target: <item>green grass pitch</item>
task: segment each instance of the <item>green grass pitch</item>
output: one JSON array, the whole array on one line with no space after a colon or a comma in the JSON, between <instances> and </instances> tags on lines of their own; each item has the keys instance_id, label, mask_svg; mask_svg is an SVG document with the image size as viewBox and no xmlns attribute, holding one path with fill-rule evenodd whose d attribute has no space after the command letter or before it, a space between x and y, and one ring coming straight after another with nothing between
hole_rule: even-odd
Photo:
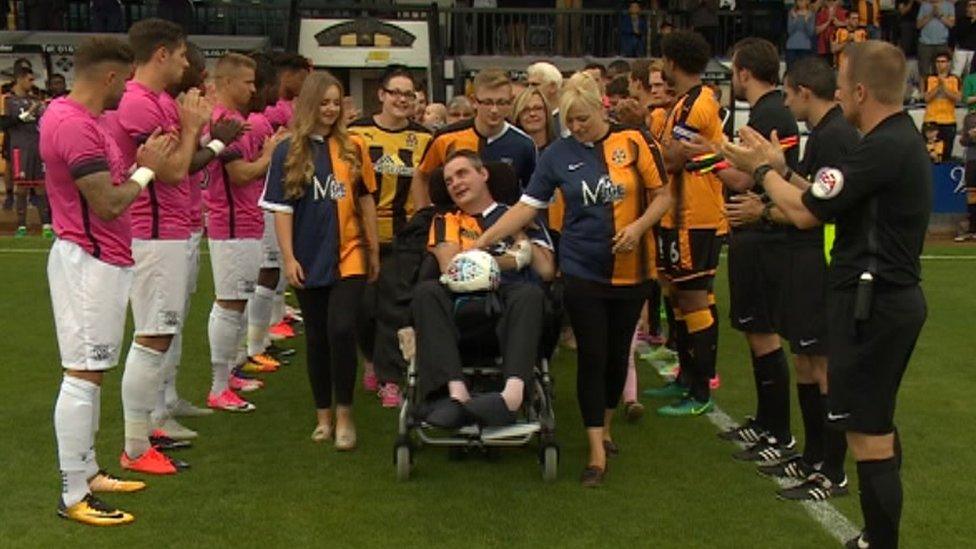
<instances>
[{"instance_id":1,"label":"green grass pitch","mask_svg":"<svg viewBox=\"0 0 976 549\"><path fill-rule=\"evenodd\" d=\"M0 240L2 315L0 398L0 547L109 546L160 545L164 546L401 547L493 546L506 547L828 547L840 545L798 505L774 499L775 484L730 457L735 447L718 439L708 419L676 420L653 415L655 402L645 401L649 412L637 425L618 421L614 430L622 455L612 459L604 488L583 490L577 481L585 459L585 442L574 394L575 358L563 350L553 365L557 391L557 432L562 451L558 481L543 484L534 448L505 450L496 461L475 458L452 462L444 449L423 448L418 454L412 480L397 484L392 461L396 414L357 387L355 411L360 443L358 451L344 454L310 441L314 415L300 338L288 343L300 349L291 364L266 377L267 387L250 397L259 409L248 415L221 414L184 422L201 433L193 448L179 453L193 468L177 477L149 478L146 492L128 495L106 495L104 499L136 515L134 525L112 529L90 528L58 519L55 514L60 489L51 416L60 376L45 270L45 240ZM974 385L973 313L976 308L976 247L932 246L926 253L969 257L923 261L929 318L900 392L898 422L905 449L903 547L962 547L976 537L972 502L976 411L969 401ZM199 287L187 322L179 393L199 404L203 401L211 377L205 327L213 293L208 256L204 255ZM748 355L743 339L726 325L727 286L723 277L717 284L722 311L719 368L724 384L715 397L725 411L739 420L755 406ZM100 466L118 474L122 435L119 367L107 375L102 396L102 420L97 446ZM861 525L854 470L849 462L853 493L833 504L857 525ZM650 366L639 369L643 388L659 383ZM793 433L803 434L794 395Z\"/></svg>"}]
</instances>

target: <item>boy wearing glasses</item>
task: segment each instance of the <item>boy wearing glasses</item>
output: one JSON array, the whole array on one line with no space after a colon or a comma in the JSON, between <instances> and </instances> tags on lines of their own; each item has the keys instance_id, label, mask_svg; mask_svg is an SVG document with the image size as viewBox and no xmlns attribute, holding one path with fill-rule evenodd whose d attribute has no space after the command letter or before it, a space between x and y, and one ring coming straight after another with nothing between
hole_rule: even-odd
<instances>
[{"instance_id":1,"label":"boy wearing glasses","mask_svg":"<svg viewBox=\"0 0 976 549\"><path fill-rule=\"evenodd\" d=\"M406 223L407 218L414 210L409 191L414 171L431 139L431 132L412 120L417 98L416 85L412 75L402 67L392 67L383 75L378 95L381 105L381 112L355 120L348 125L349 132L363 138L368 147L370 157L376 173L377 189L376 193L381 272L389 265L393 238ZM360 348L365 358L363 381L364 388L370 392L377 392L383 407L400 407L401 396L398 384L400 372L396 359L395 335L378 337L377 306L382 300L393 299L394 289L383 283L391 279L385 277L374 283L367 284L360 311L358 335Z\"/></svg>"},{"instance_id":2,"label":"boy wearing glasses","mask_svg":"<svg viewBox=\"0 0 976 549\"><path fill-rule=\"evenodd\" d=\"M436 168L443 166L446 158L456 150L474 150L484 161L503 161L513 168L521 188L525 187L535 169L536 161L536 149L531 137L507 122L513 103L512 85L508 75L500 69L485 69L477 74L473 83L474 91L472 102L475 108L475 118L446 126L437 132L429 144L413 176L411 195L415 205L419 208L430 204L428 185L430 176Z\"/></svg>"}]
</instances>

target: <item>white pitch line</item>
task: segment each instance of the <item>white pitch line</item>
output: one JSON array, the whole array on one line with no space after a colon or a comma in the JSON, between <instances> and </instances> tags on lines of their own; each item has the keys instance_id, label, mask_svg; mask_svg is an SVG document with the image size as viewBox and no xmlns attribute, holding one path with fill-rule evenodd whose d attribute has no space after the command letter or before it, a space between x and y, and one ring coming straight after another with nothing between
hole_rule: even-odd
<instances>
[{"instance_id":1,"label":"white pitch line","mask_svg":"<svg viewBox=\"0 0 976 549\"><path fill-rule=\"evenodd\" d=\"M51 248L0 248L0 254L45 254L49 252ZM920 256L920 260L976 260L976 255L932 255L924 254ZM205 248L201 250L201 254L207 255L210 252ZM724 251L722 256L725 257Z\"/></svg>"},{"instance_id":2,"label":"white pitch line","mask_svg":"<svg viewBox=\"0 0 976 549\"><path fill-rule=\"evenodd\" d=\"M821 527L842 544L858 535L861 531L852 522L828 502L824 501L818 502L804 501L800 503L807 512ZM721 432L739 426L732 418L717 406L706 416ZM775 478L775 482L782 488L790 487L794 484L785 479ZM739 443L740 447L745 448L745 443Z\"/></svg>"}]
</instances>

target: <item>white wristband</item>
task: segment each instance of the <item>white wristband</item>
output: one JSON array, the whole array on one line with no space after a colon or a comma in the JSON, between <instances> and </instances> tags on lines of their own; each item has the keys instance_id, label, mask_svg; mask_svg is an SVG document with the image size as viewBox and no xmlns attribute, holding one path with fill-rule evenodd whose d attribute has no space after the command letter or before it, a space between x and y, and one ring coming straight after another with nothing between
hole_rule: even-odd
<instances>
[{"instance_id":1,"label":"white wristband","mask_svg":"<svg viewBox=\"0 0 976 549\"><path fill-rule=\"evenodd\" d=\"M222 151L226 148L226 145L221 141L217 139L212 139L206 144L206 148L210 149L214 154L215 156L219 156Z\"/></svg>"},{"instance_id":2,"label":"white wristband","mask_svg":"<svg viewBox=\"0 0 976 549\"><path fill-rule=\"evenodd\" d=\"M130 177L131 180L136 181L143 190L155 177L154 171L147 167L140 167L134 171Z\"/></svg>"}]
</instances>

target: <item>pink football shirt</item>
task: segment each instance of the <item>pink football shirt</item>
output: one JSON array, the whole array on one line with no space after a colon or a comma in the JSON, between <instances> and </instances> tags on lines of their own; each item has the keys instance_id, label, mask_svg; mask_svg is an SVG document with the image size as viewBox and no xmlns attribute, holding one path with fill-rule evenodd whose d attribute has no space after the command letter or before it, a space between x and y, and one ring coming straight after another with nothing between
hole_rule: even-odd
<instances>
[{"instance_id":1,"label":"pink football shirt","mask_svg":"<svg viewBox=\"0 0 976 549\"><path fill-rule=\"evenodd\" d=\"M293 115L293 104L291 100L279 99L275 105L268 106L265 110L264 113L268 120L275 129L289 124Z\"/></svg>"},{"instance_id":2,"label":"pink football shirt","mask_svg":"<svg viewBox=\"0 0 976 549\"><path fill-rule=\"evenodd\" d=\"M157 128L166 133L175 132L178 136L180 129L180 117L178 104L168 93L155 91L136 81L131 80L126 83L126 90L117 110L105 114L105 118L122 154L126 167L134 164L137 150ZM188 239L190 234L190 193L188 177L178 184L172 185L158 181L151 182L140 194L131 207L133 237L140 239Z\"/></svg>"},{"instance_id":3,"label":"pink football shirt","mask_svg":"<svg viewBox=\"0 0 976 549\"><path fill-rule=\"evenodd\" d=\"M204 200L207 210L207 232L209 238L217 240L240 239L260 239L263 235L263 216L257 202L260 196L260 188L256 193L250 188L254 182L243 185L233 185L225 167L227 163L242 159L248 161L260 155L260 147L256 152L252 150L254 141L249 135L254 129L227 147L216 161L210 163L206 168L208 181L204 196ZM215 121L222 117L244 121L242 114L219 104L213 110L212 120Z\"/></svg>"},{"instance_id":4,"label":"pink football shirt","mask_svg":"<svg viewBox=\"0 0 976 549\"><path fill-rule=\"evenodd\" d=\"M45 166L45 186L52 212L54 230L58 237L77 244L94 257L109 264L125 267L132 265L130 216L128 211L111 221L102 220L94 214L75 183L77 179L100 172L109 172L113 186L127 181L127 166L112 135L86 107L68 97L62 97L52 101L40 121L40 153Z\"/></svg>"}]
</instances>

